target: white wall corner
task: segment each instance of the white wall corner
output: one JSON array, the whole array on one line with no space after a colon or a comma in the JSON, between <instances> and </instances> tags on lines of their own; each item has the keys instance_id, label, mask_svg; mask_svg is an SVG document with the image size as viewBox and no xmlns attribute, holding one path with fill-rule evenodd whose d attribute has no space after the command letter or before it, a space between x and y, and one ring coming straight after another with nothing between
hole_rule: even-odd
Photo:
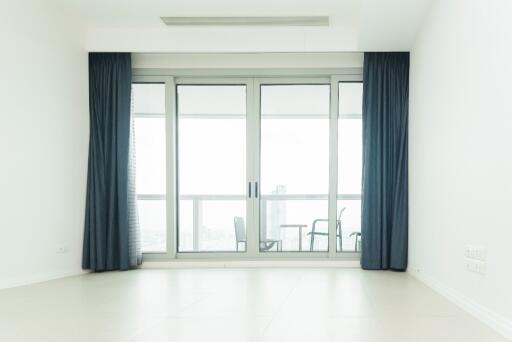
<instances>
[{"instance_id":1,"label":"white wall corner","mask_svg":"<svg viewBox=\"0 0 512 342\"><path fill-rule=\"evenodd\" d=\"M17 287L35 284L49 281L64 278L78 276L86 274L92 272L87 270L81 270L83 271L78 271L56 272L39 275L29 276L21 278L18 278L14 280L2 282L0 284L0 290Z\"/></svg>"},{"instance_id":2,"label":"white wall corner","mask_svg":"<svg viewBox=\"0 0 512 342\"><path fill-rule=\"evenodd\" d=\"M456 290L413 268L409 268L408 272L410 275L426 285L459 307L508 339L512 340L512 320L509 319L479 304Z\"/></svg>"}]
</instances>

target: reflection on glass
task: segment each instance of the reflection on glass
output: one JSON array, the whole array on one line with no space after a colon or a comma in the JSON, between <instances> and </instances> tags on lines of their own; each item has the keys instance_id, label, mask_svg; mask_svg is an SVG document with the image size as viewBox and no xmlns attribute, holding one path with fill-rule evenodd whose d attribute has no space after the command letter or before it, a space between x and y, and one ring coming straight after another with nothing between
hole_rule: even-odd
<instances>
[{"instance_id":1,"label":"reflection on glass","mask_svg":"<svg viewBox=\"0 0 512 342\"><path fill-rule=\"evenodd\" d=\"M328 246L325 221L314 224L316 220L325 220L328 216L329 126L329 85L261 85L261 185L260 208L260 251L326 251ZM278 241L272 245L272 241Z\"/></svg>"},{"instance_id":2,"label":"reflection on glass","mask_svg":"<svg viewBox=\"0 0 512 342\"><path fill-rule=\"evenodd\" d=\"M179 194L178 217L178 248L180 252L201 251L236 251L237 241L235 230L235 217L241 217L245 222L246 203L246 89L243 85L178 85L178 188ZM245 251L245 246L242 244L238 247Z\"/></svg>"},{"instance_id":3,"label":"reflection on glass","mask_svg":"<svg viewBox=\"0 0 512 342\"><path fill-rule=\"evenodd\" d=\"M361 82L343 82L339 84L339 105L338 128L338 175L337 208L339 216L338 231L337 251L346 252L360 252L361 237L360 233L361 229L361 209L362 145L362 91L363 87Z\"/></svg>"}]
</instances>

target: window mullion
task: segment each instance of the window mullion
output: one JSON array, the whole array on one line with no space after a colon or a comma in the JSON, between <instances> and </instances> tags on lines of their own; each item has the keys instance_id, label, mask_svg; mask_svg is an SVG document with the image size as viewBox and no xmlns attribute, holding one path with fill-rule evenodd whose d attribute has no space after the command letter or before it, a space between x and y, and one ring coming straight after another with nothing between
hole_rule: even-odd
<instances>
[{"instance_id":1,"label":"window mullion","mask_svg":"<svg viewBox=\"0 0 512 342\"><path fill-rule=\"evenodd\" d=\"M337 240L336 223L337 217L337 195L338 155L338 126L337 122L338 118L338 82L331 76L330 95L330 101L329 140L329 191L328 214L329 218L328 231L329 257L331 258L336 256L337 246L336 248Z\"/></svg>"},{"instance_id":2,"label":"window mullion","mask_svg":"<svg viewBox=\"0 0 512 342\"><path fill-rule=\"evenodd\" d=\"M176 165L175 145L176 133L176 119L175 96L175 83L173 77L165 77L165 86L166 90L165 95L166 141L166 221L167 243L167 249L166 256L169 258L176 258L177 242L177 238L176 229L177 225L176 204L176 192L177 194L175 173Z\"/></svg>"}]
</instances>

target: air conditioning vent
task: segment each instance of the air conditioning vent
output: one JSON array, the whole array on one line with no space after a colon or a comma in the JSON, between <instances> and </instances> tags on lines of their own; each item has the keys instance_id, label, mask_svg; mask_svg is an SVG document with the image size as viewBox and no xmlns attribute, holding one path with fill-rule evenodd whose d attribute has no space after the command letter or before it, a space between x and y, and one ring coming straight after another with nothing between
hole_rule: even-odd
<instances>
[{"instance_id":1,"label":"air conditioning vent","mask_svg":"<svg viewBox=\"0 0 512 342\"><path fill-rule=\"evenodd\" d=\"M329 16L285 16L263 17L257 17L253 16L251 17L161 17L161 19L167 26L329 26Z\"/></svg>"}]
</instances>

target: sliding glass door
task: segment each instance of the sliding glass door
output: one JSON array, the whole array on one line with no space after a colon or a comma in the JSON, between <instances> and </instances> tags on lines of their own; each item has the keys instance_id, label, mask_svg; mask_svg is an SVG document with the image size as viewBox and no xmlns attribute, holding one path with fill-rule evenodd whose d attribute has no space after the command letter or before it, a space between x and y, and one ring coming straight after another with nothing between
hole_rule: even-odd
<instances>
[{"instance_id":1,"label":"sliding glass door","mask_svg":"<svg viewBox=\"0 0 512 342\"><path fill-rule=\"evenodd\" d=\"M245 251L247 246L246 228L247 216L246 192L247 188L246 146L247 88L245 84L177 84L177 118L178 194L177 198L178 216L178 252L220 252Z\"/></svg>"},{"instance_id":2,"label":"sliding glass door","mask_svg":"<svg viewBox=\"0 0 512 342\"><path fill-rule=\"evenodd\" d=\"M211 78L186 77L176 78L151 76L136 78L133 87L133 105L137 174L137 195L144 253L155 258L232 257L296 256L335 257L344 253L360 252L361 239L360 224L362 155L361 150L362 132L361 128L362 86L359 74L333 77Z\"/></svg>"},{"instance_id":3,"label":"sliding glass door","mask_svg":"<svg viewBox=\"0 0 512 342\"><path fill-rule=\"evenodd\" d=\"M328 204L329 182L329 136L330 84L275 84L269 83L260 85L260 118L261 122L260 143L260 174L261 194L259 198L260 226L260 252L281 251L328 251Z\"/></svg>"}]
</instances>

